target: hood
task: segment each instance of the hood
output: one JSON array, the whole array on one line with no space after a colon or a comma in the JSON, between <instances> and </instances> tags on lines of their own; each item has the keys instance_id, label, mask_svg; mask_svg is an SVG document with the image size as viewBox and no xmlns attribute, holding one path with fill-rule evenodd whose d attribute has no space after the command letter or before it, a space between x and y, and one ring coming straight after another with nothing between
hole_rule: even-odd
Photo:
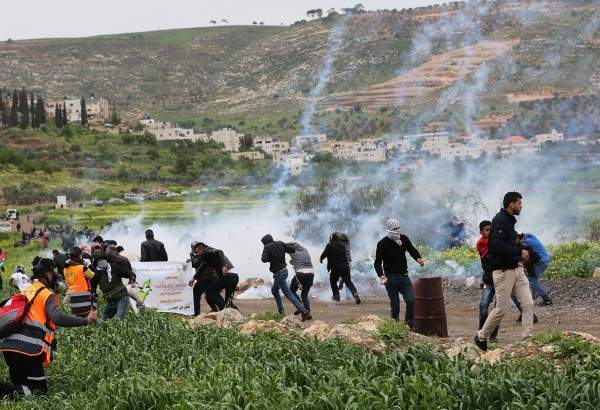
<instances>
[{"instance_id":1,"label":"hood","mask_svg":"<svg viewBox=\"0 0 600 410\"><path fill-rule=\"evenodd\" d=\"M271 234L267 234L261 238L261 242L265 245L269 243L273 242L273 238Z\"/></svg>"}]
</instances>

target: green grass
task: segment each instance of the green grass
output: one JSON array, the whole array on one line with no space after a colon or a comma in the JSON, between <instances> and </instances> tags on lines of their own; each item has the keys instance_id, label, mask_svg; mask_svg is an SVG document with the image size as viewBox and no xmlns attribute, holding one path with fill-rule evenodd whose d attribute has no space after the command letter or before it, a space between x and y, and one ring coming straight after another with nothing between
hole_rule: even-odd
<instances>
[{"instance_id":1,"label":"green grass","mask_svg":"<svg viewBox=\"0 0 600 410\"><path fill-rule=\"evenodd\" d=\"M268 311L264 311L266 312L261 312L256 314L252 319L255 320L259 320L266 321L273 320L279 322L285 317L285 315L278 312Z\"/></svg>"},{"instance_id":2,"label":"green grass","mask_svg":"<svg viewBox=\"0 0 600 410\"><path fill-rule=\"evenodd\" d=\"M410 329L403 323L396 321L388 319L381 323L377 328L377 334L378 338L385 342L389 346L399 346L403 344L406 340L410 333Z\"/></svg>"},{"instance_id":3,"label":"green grass","mask_svg":"<svg viewBox=\"0 0 600 410\"><path fill-rule=\"evenodd\" d=\"M129 316L125 322L111 321L85 328L60 329L57 336L59 352L55 362L47 368L50 390L49 397L23 401L1 401L0 408L21 409L61 408L68 409L130 409L163 408L240 409L287 408L303 409L329 408L493 409L535 408L556 409L593 409L600 400L600 361L597 355L588 355L586 360L565 358L560 368L545 359L509 359L493 365L475 365L463 357L453 359L419 344L405 352L391 350L375 355L339 340L323 341L286 337L267 332L245 336L232 329L224 329L212 326L190 329L183 320L150 311L137 316ZM7 371L2 362L0 366L0 377L7 381Z\"/></svg>"}]
</instances>

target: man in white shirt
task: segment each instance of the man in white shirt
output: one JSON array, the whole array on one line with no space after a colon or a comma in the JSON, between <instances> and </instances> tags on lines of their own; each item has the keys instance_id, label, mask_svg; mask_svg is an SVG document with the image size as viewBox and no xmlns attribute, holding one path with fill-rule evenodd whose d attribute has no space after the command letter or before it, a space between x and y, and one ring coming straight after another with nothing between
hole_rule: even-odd
<instances>
[{"instance_id":1,"label":"man in white shirt","mask_svg":"<svg viewBox=\"0 0 600 410\"><path fill-rule=\"evenodd\" d=\"M25 269L23 265L17 265L14 272L11 275L9 281L9 286L12 286L20 291L26 288L31 284L31 280L25 273Z\"/></svg>"}]
</instances>

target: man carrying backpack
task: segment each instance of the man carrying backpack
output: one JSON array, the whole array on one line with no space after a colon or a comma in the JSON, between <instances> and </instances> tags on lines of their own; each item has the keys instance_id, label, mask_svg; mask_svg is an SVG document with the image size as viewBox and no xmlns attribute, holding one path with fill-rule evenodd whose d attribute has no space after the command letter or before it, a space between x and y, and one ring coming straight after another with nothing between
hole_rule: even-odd
<instances>
[{"instance_id":1,"label":"man carrying backpack","mask_svg":"<svg viewBox=\"0 0 600 410\"><path fill-rule=\"evenodd\" d=\"M27 396L34 394L47 394L47 380L44 373L44 367L52 361L54 352L56 348L55 332L56 326L71 327L88 325L96 321L96 312L92 309L86 318L82 318L67 314L61 311L57 295L52 291L57 282L54 270L54 262L50 259L41 259L33 270L33 283L20 293L27 297L29 309L26 311L23 326L3 340L0 347L8 367L12 385L4 384L0 385L0 395L16 394Z\"/></svg>"},{"instance_id":2,"label":"man carrying backpack","mask_svg":"<svg viewBox=\"0 0 600 410\"><path fill-rule=\"evenodd\" d=\"M69 291L69 305L71 309L71 313L80 317L87 317L91 309L95 309L95 304L92 295L90 282L94 275L94 272L86 266L81 256L83 251L78 247L73 247L68 259L65 262L63 273L64 279Z\"/></svg>"}]
</instances>

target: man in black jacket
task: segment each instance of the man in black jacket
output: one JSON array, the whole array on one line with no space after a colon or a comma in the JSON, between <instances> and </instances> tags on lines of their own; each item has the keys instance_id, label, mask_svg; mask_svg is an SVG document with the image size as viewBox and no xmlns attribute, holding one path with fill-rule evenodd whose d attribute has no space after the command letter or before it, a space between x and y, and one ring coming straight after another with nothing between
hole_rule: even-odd
<instances>
[{"instance_id":1,"label":"man in black jacket","mask_svg":"<svg viewBox=\"0 0 600 410\"><path fill-rule=\"evenodd\" d=\"M124 320L129 302L127 290L122 281L123 278L129 279L130 283L134 283L136 279L136 275L132 271L128 262L126 263L116 255L105 252L101 246L97 245L92 248L92 254L94 258L91 268L94 272L94 276L91 281L91 287L93 291L99 286L106 302L106 306L103 315L103 319L111 319L116 315L119 319Z\"/></svg>"},{"instance_id":2,"label":"man in black jacket","mask_svg":"<svg viewBox=\"0 0 600 410\"><path fill-rule=\"evenodd\" d=\"M154 238L154 234L152 230L145 230L146 241L142 242L141 247L141 254L140 261L143 262L164 261L168 261L168 256L163 243L155 239Z\"/></svg>"},{"instance_id":3,"label":"man in black jacket","mask_svg":"<svg viewBox=\"0 0 600 410\"><path fill-rule=\"evenodd\" d=\"M522 311L522 334L524 338L530 336L533 323L533 302L528 280L522 264L528 262L530 256L528 251L520 247L517 242L517 233L514 228L516 220L515 216L520 214L522 207L522 195L517 192L508 192L503 198L503 209L493 218L490 233L488 261L493 272L493 279L496 296L496 306L491 312L485 322L484 326L477 333L474 338L476 345L483 350L487 350L487 341L493 330L500 322L510 305L511 293L514 292L521 305Z\"/></svg>"},{"instance_id":4,"label":"man in black jacket","mask_svg":"<svg viewBox=\"0 0 600 410\"><path fill-rule=\"evenodd\" d=\"M405 253L407 252L418 262L420 266L424 266L425 262L418 251L412 244L408 237L400 233L400 223L395 219L390 219L386 221L386 236L378 242L376 252L374 266L381 283L385 285L390 301L392 319L398 321L400 308L399 294L401 294L406 304L405 322L411 329L414 325L414 296L411 282L408 273L407 261Z\"/></svg>"},{"instance_id":5,"label":"man in black jacket","mask_svg":"<svg viewBox=\"0 0 600 410\"><path fill-rule=\"evenodd\" d=\"M351 279L349 259L348 257L349 249L340 239L339 234L336 232L331 235L329 243L326 246L320 257L319 262L322 263L324 259L327 259L327 268L330 273L330 284L332 291L332 300L336 301L340 301L340 297L338 283L338 279L341 278L351 292L357 305L361 303L357 290Z\"/></svg>"},{"instance_id":6,"label":"man in black jacket","mask_svg":"<svg viewBox=\"0 0 600 410\"><path fill-rule=\"evenodd\" d=\"M217 289L216 285L219 278L219 272L222 273L226 266L224 253L220 250L212 248L202 242L198 242L193 245L191 257L192 266L196 269L194 276L189 282L189 286L193 288L194 310L195 317L200 314L201 307L200 305L202 294L206 292L206 300L212 310L217 311L224 308L225 302Z\"/></svg>"},{"instance_id":7,"label":"man in black jacket","mask_svg":"<svg viewBox=\"0 0 600 410\"><path fill-rule=\"evenodd\" d=\"M286 253L291 254L295 253L295 247L290 244L287 244L281 241L274 241L272 235L266 234L261 240L264 246L261 258L261 262L270 264L269 268L273 275L273 285L271 290L276 302L279 313L284 314L284 309L279 290L281 290L285 296L296 308L302 314L302 321L311 320L312 316L295 294L291 291L287 283L288 270L285 255Z\"/></svg>"}]
</instances>

